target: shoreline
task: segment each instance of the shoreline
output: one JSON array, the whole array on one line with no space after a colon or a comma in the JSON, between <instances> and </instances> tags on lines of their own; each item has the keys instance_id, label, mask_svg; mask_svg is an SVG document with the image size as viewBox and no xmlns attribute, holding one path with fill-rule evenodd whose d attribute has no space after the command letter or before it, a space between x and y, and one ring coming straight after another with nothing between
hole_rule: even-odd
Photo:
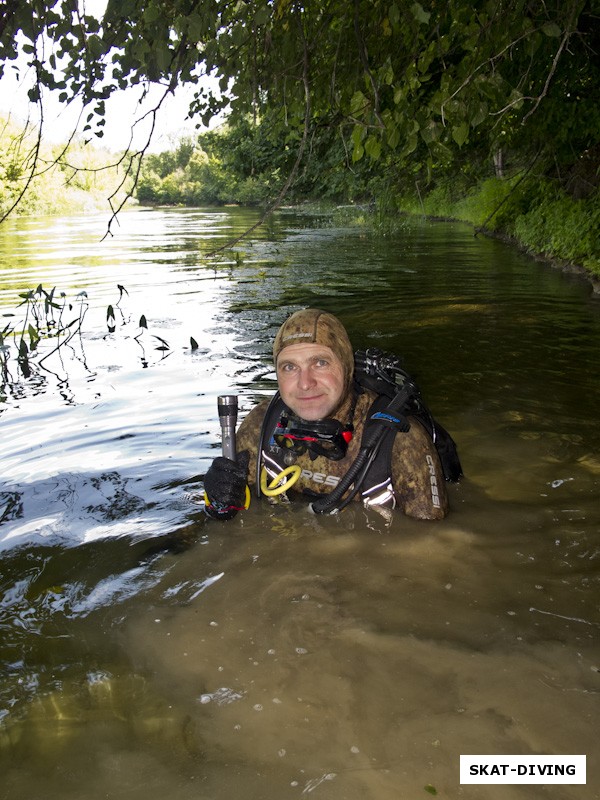
<instances>
[{"instance_id":1,"label":"shoreline","mask_svg":"<svg viewBox=\"0 0 600 800\"><path fill-rule=\"evenodd\" d=\"M588 283L594 295L600 296L600 276L593 273L581 265L570 262L538 252L532 251L524 245L516 238L501 232L490 231L485 229L479 229L473 226L474 234L476 236L480 234L491 238L495 238L512 246L537 261L546 264L552 268L581 279Z\"/></svg>"},{"instance_id":2,"label":"shoreline","mask_svg":"<svg viewBox=\"0 0 600 800\"><path fill-rule=\"evenodd\" d=\"M592 272L581 265L539 252L530 249L515 237L503 232L478 227L470 221L449 216L418 214L408 211L399 212L406 217L420 217L429 221L452 222L467 224L472 228L475 236L481 235L499 240L517 249L521 252L537 261L542 262L552 268L585 281L590 287L593 295L600 296L600 276Z\"/></svg>"}]
</instances>

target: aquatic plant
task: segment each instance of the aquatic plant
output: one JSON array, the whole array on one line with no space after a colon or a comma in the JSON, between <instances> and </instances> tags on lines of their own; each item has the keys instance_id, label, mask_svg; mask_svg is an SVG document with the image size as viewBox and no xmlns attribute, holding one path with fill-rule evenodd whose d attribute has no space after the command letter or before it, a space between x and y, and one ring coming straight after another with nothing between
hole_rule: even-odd
<instances>
[{"instance_id":1,"label":"aquatic plant","mask_svg":"<svg viewBox=\"0 0 600 800\"><path fill-rule=\"evenodd\" d=\"M14 342L17 352L17 367L23 378L30 378L32 373L32 360L38 356L36 360L38 366L69 341L80 332L88 306L86 292L82 291L76 296L77 310L75 316L67 322L63 322L63 317L74 310L74 304L67 301L66 292L61 292L57 295L56 286L48 291L40 283L36 289L30 289L18 294L22 299L17 308L24 308L23 318L17 322L9 321L0 334L0 365L2 373L3 384L9 380L9 363L11 359L10 341ZM38 346L42 340L51 340L54 345L49 351L39 356ZM17 314L10 312L2 315L6 318L16 318Z\"/></svg>"},{"instance_id":2,"label":"aquatic plant","mask_svg":"<svg viewBox=\"0 0 600 800\"><path fill-rule=\"evenodd\" d=\"M0 332L0 402L6 401L8 395L22 396L28 383L37 394L40 385L46 383L42 373L56 374L47 363L54 356L58 355L64 373L66 360L62 357L66 349L87 369L82 335L85 318L90 306L87 291L80 291L70 300L65 291L58 291L56 287L48 290L40 283L35 289L28 289L18 294L20 300L14 311L3 312L2 316L6 321ZM144 368L149 365L146 349L145 337L150 336L153 341L153 349L160 353L160 361L172 351L169 343L162 337L149 332L146 315L142 314L136 324L122 309L121 303L129 293L123 285L117 283L118 299L106 307L106 318L107 337L115 333L118 325L127 329L135 327L136 331L131 337L140 348L140 362ZM77 337L79 346L79 354L75 355L73 344ZM190 347L193 352L198 346L192 336L190 340ZM68 381L68 375L59 379L59 383L65 385Z\"/></svg>"}]
</instances>

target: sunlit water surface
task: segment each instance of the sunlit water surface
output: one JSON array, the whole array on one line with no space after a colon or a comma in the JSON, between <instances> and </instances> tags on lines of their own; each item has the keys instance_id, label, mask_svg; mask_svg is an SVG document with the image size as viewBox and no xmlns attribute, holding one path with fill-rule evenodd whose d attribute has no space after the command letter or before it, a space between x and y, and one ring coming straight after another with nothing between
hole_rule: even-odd
<instances>
[{"instance_id":1,"label":"sunlit water surface","mask_svg":"<svg viewBox=\"0 0 600 800\"><path fill-rule=\"evenodd\" d=\"M81 333L53 354L53 341L43 341L25 379L13 355L6 367L0 404L0 531L1 563L0 794L1 798L187 800L199 798L395 800L428 796L478 798L599 798L599 749L600 382L599 373L600 304L585 284L459 225L410 221L393 237L332 225L325 219L284 211L249 241L209 256L256 219L250 211L226 210L137 210L122 214L114 236L103 239L107 221L99 217L13 221L0 228L0 302L4 326L21 318L19 293L40 284L66 294L65 322L86 310ZM441 524L382 518L354 507L333 518L314 517L304 506L256 504L230 524L206 523L198 503L202 475L220 448L216 396L239 393L242 416L275 386L269 351L274 333L289 312L310 303L340 315L356 346L376 346L401 354L430 405L458 441L466 478L450 489L452 512ZM459 786L459 754L588 754L588 786ZM107 329L107 306L113 305L115 331Z\"/></svg>"}]
</instances>

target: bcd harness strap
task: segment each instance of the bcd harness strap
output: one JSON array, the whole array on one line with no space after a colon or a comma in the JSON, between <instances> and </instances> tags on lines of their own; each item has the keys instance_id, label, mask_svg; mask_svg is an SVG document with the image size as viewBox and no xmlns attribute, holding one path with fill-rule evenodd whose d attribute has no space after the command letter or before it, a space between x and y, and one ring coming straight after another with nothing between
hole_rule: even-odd
<instances>
[{"instance_id":1,"label":"bcd harness strap","mask_svg":"<svg viewBox=\"0 0 600 800\"><path fill-rule=\"evenodd\" d=\"M358 455L345 475L329 495L321 496L310 505L315 513L334 513L339 511L349 503L363 486L374 463L378 460L379 452L385 438L394 438L397 432L407 432L410 428L410 424L403 414L411 399L417 391L416 386L408 380L394 395L390 402L388 398L384 410L370 415L365 426ZM392 478L389 460L387 465L388 477Z\"/></svg>"}]
</instances>

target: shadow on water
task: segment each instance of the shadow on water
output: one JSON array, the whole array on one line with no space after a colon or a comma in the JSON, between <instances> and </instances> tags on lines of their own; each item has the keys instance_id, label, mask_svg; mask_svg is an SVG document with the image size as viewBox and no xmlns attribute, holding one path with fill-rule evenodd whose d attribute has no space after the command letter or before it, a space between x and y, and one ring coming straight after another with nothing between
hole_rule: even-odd
<instances>
[{"instance_id":1,"label":"shadow on water","mask_svg":"<svg viewBox=\"0 0 600 800\"><path fill-rule=\"evenodd\" d=\"M394 237L331 227L327 221L283 211L261 235L211 259L205 254L244 226L254 212L169 209L124 214L119 237L98 246L101 220L17 221L0 236L1 303L11 304L23 281L87 288L90 306L78 358L67 356L36 386L23 383L1 403L0 480L0 659L0 798L109 798L190 800L200 798L393 800L430 795L485 800L499 797L496 786L459 786L460 753L588 754L587 797L599 797L597 722L600 710L599 511L598 341L600 310L583 285L533 262L498 242L476 239L461 225L410 223ZM306 303L326 307L341 317L355 341L400 353L433 409L458 441L467 479L450 488L452 514L435 525L351 508L337 517L316 517L300 505L257 503L228 525L206 522L198 505L203 473L220 447L216 396L239 391L242 416L275 385L269 356L272 337L287 313ZM507 800L577 800L583 786L502 786ZM141 360L134 323L143 312L149 319L145 355L151 352L151 332L169 343L169 356ZM129 291L121 326L107 335L104 309L119 282ZM52 243L36 257L43 237Z\"/></svg>"}]
</instances>

